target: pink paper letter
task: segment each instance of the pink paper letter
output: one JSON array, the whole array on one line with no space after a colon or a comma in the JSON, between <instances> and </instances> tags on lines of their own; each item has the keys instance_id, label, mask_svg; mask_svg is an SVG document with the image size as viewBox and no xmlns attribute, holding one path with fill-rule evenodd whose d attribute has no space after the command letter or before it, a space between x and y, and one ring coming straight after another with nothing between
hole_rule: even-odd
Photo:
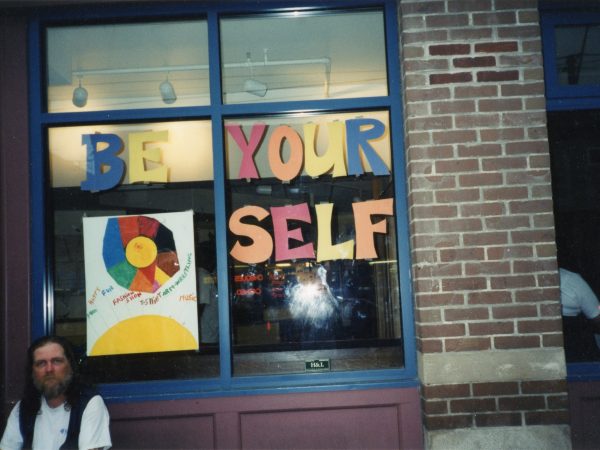
<instances>
[{"instance_id":1,"label":"pink paper letter","mask_svg":"<svg viewBox=\"0 0 600 450\"><path fill-rule=\"evenodd\" d=\"M303 221L307 223L311 223L310 215L307 202L301 204L270 208L272 217L275 243L275 257L276 261L290 260L304 258L315 258L313 243L309 243L295 248L289 248L289 239L293 239L304 243L304 239L300 228L289 230L287 224L288 219Z\"/></svg>"},{"instance_id":2,"label":"pink paper letter","mask_svg":"<svg viewBox=\"0 0 600 450\"><path fill-rule=\"evenodd\" d=\"M232 124L224 126L238 145L243 154L238 177L240 179L246 179L259 178L259 176L254 161L253 156L260 144L265 132L266 124L254 124L252 127L250 140L247 142L240 125Z\"/></svg>"}]
</instances>

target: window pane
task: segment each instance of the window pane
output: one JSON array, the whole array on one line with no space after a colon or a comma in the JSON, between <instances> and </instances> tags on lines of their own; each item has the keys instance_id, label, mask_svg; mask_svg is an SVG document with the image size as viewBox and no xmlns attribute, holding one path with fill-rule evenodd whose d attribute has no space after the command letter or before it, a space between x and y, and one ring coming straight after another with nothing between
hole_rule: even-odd
<instances>
[{"instance_id":1,"label":"window pane","mask_svg":"<svg viewBox=\"0 0 600 450\"><path fill-rule=\"evenodd\" d=\"M81 183L95 181L101 184L109 183L106 179L111 179L115 183L126 185L138 182L170 183L175 182L204 181L213 179L212 151L212 139L210 121L179 121L177 122L147 123L128 125L102 125L54 128L49 130L50 148L50 178L52 187L80 187ZM96 173L93 159L88 159L88 152L93 151L101 153L105 151L116 156L106 156L102 161L102 173ZM121 170L121 176L111 178L111 170ZM151 158L151 154L159 155L157 162ZM123 161L123 167L116 166Z\"/></svg>"},{"instance_id":2,"label":"window pane","mask_svg":"<svg viewBox=\"0 0 600 450\"><path fill-rule=\"evenodd\" d=\"M214 238L214 189L211 170L201 171L212 166L212 147L209 121L66 127L49 129L50 165L52 169L51 203L53 210L51 252L54 267L52 288L55 331L75 343L80 354L85 354L87 325L99 319L88 306L97 302L109 302L111 319L121 324L152 303L159 291L162 296L157 304L176 309L178 302L194 302L193 308L198 318L200 343L198 351L155 352L86 357L83 370L98 382L205 377L219 376L218 343L213 330L218 330L216 312L216 280L213 276L215 247ZM195 295L184 298L169 298L165 292L178 281L175 277L159 280L163 289L154 293L111 283L95 293L87 286L82 222L85 217L146 215L193 210L193 240L195 248L192 270L196 277ZM99 141L94 153L88 156L88 164L98 158L103 163L92 190L80 182L95 180L93 169L86 170L86 140L85 136L93 136ZM132 169L141 159L142 169L138 168L138 176L151 173L161 173L160 168L167 168L167 181L132 181ZM116 158L124 162L124 172L115 186L107 187L103 177L117 170ZM194 176L181 173L179 166L185 161L198 159L202 161L191 166L199 172ZM100 157L103 151L110 152L113 145L121 146L121 151L111 158ZM108 271L106 260L100 257L94 267ZM177 254L191 253L192 248L177 249ZM148 315L159 315L163 313L148 307ZM183 141L186 145L183 150L178 147ZM106 241L100 234L96 239Z\"/></svg>"},{"instance_id":3,"label":"window pane","mask_svg":"<svg viewBox=\"0 0 600 450\"><path fill-rule=\"evenodd\" d=\"M61 27L49 28L47 32L47 68L48 112L58 112L205 105L209 102L207 27L205 21L180 21L176 22Z\"/></svg>"},{"instance_id":4,"label":"window pane","mask_svg":"<svg viewBox=\"0 0 600 450\"><path fill-rule=\"evenodd\" d=\"M296 14L252 17L229 18L221 21L223 91L225 103L236 103L378 96L387 95L387 85L383 13L379 11L362 11L349 13Z\"/></svg>"},{"instance_id":5,"label":"window pane","mask_svg":"<svg viewBox=\"0 0 600 450\"><path fill-rule=\"evenodd\" d=\"M233 332L234 371L236 375L311 371L311 363L327 370L338 371L402 366L400 309L390 140L388 112L369 112L358 114L284 116L226 122L226 132L230 243L230 302Z\"/></svg>"},{"instance_id":6,"label":"window pane","mask_svg":"<svg viewBox=\"0 0 600 450\"><path fill-rule=\"evenodd\" d=\"M563 85L589 85L600 84L600 54L597 49L600 47L600 25L594 24L588 24L576 26L559 26L555 28L556 50L556 58L557 62L556 67L559 83Z\"/></svg>"},{"instance_id":7,"label":"window pane","mask_svg":"<svg viewBox=\"0 0 600 450\"><path fill-rule=\"evenodd\" d=\"M600 361L600 335L593 333L598 330L590 316L590 309L586 308L586 304L592 305L591 310L597 311L600 292L600 279L598 275L600 256L600 241L597 237L600 226L600 181L597 174L600 169L600 146L597 138L600 131L600 110L589 111L548 112L548 125L551 159L554 207L558 261L561 268L579 274L593 292L575 296L567 295L578 302L570 302L566 297L562 298L563 314L563 325L565 341L565 353L568 362ZM568 290L576 289L573 284L580 281L561 274L561 280L572 286Z\"/></svg>"}]
</instances>

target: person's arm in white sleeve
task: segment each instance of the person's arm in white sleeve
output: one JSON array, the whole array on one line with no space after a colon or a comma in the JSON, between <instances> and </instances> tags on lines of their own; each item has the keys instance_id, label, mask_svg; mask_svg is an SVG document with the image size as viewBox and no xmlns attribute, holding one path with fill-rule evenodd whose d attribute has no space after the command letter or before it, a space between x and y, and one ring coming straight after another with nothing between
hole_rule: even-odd
<instances>
[{"instance_id":1,"label":"person's arm in white sleeve","mask_svg":"<svg viewBox=\"0 0 600 450\"><path fill-rule=\"evenodd\" d=\"M580 307L585 317L591 320L599 316L600 316L600 303L594 292L585 280L580 275L576 274L576 293Z\"/></svg>"},{"instance_id":2,"label":"person's arm in white sleeve","mask_svg":"<svg viewBox=\"0 0 600 450\"><path fill-rule=\"evenodd\" d=\"M23 439L20 431L19 418L19 413L20 401L13 408L9 416L5 430L0 443L0 450L21 450L23 443Z\"/></svg>"},{"instance_id":3,"label":"person's arm in white sleeve","mask_svg":"<svg viewBox=\"0 0 600 450\"><path fill-rule=\"evenodd\" d=\"M82 418L78 443L80 450L101 449L109 449L112 445L109 428L110 420L108 411L101 396L97 395L90 399L84 411Z\"/></svg>"}]
</instances>

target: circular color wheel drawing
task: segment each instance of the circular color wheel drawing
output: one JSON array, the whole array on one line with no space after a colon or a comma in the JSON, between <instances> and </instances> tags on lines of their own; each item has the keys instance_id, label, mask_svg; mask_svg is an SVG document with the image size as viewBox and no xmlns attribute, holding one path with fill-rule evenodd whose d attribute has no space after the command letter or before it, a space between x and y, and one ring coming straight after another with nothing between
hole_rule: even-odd
<instances>
[{"instance_id":1,"label":"circular color wheel drawing","mask_svg":"<svg viewBox=\"0 0 600 450\"><path fill-rule=\"evenodd\" d=\"M115 282L128 290L153 293L179 271L179 263L172 231L155 219L144 216L128 216L108 219L104 236L102 253L106 269Z\"/></svg>"}]
</instances>

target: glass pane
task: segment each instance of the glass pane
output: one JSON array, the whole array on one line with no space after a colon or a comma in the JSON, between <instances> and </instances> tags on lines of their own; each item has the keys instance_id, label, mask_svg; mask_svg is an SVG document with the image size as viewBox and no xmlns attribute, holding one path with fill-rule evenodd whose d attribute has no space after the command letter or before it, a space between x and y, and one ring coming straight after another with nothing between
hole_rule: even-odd
<instances>
[{"instance_id":1,"label":"glass pane","mask_svg":"<svg viewBox=\"0 0 600 450\"><path fill-rule=\"evenodd\" d=\"M587 25L569 26L559 26L555 28L557 71L557 76L561 85L589 85L600 84L600 54L597 49L600 47L600 25L594 24L585 24Z\"/></svg>"},{"instance_id":2,"label":"glass pane","mask_svg":"<svg viewBox=\"0 0 600 450\"><path fill-rule=\"evenodd\" d=\"M47 70L48 112L58 112L205 105L209 103L207 27L205 21L181 21L177 22L99 25L47 28Z\"/></svg>"},{"instance_id":3,"label":"glass pane","mask_svg":"<svg viewBox=\"0 0 600 450\"><path fill-rule=\"evenodd\" d=\"M51 252L54 270L52 284L55 329L57 334L67 337L77 345L78 353L85 356L88 326L100 323L122 323L139 316L170 316L170 312L184 304L196 314L199 329L193 330L200 342L198 350L151 352L86 357L83 371L97 382L214 377L219 375L218 336L218 312L214 271L215 242L214 215L214 189L211 169L201 172L212 165L210 123L206 121L67 127L49 129L50 165L52 169L52 188L50 192L53 218L51 240ZM179 268L186 270L167 276L156 270L153 281L160 289L154 287L152 291L131 286L126 288L109 270L106 232L84 236L83 225L84 217L133 216L150 217L158 214L193 211L193 227L188 234L189 247L173 249L179 258ZM84 189L80 183L94 178L92 172L85 170L86 149L84 136L97 136L100 143L88 160L98 158L105 163L93 189ZM131 182L132 168L136 163L133 153L142 159L142 175L166 166L169 176L166 182ZM121 142L122 152L111 157L124 161L124 172L115 186L107 187L102 178L119 167L114 160L99 158L103 151L109 151L114 142ZM86 283L86 266L110 273L114 280L93 291ZM171 296L171 287L179 284L189 266L197 281L191 285L192 292L187 296ZM192 165L200 172L194 176L179 175L180 160L197 159L199 154L203 164ZM84 249L84 239L93 242L102 242L96 259L90 260ZM141 230L137 233L153 239L159 255L164 249L157 236ZM147 264L139 264L136 276L146 270ZM176 148L179 141L186 141L185 151ZM183 255L193 255L185 267ZM103 317L98 317L100 311L99 302L103 302ZM111 135L121 139L112 141L106 137Z\"/></svg>"},{"instance_id":4,"label":"glass pane","mask_svg":"<svg viewBox=\"0 0 600 450\"><path fill-rule=\"evenodd\" d=\"M50 178L52 187L80 187L82 183L105 185L109 184L120 185L151 182L164 183L213 180L211 125L209 121L179 121L177 122L148 123L121 125L101 125L53 128L49 130L50 148ZM96 158L89 158L89 152L99 153ZM94 164L102 164L98 170Z\"/></svg>"},{"instance_id":5,"label":"glass pane","mask_svg":"<svg viewBox=\"0 0 600 450\"><path fill-rule=\"evenodd\" d=\"M379 11L362 11L362 12L306 14L298 13L286 15L229 18L221 21L223 91L225 103L245 103L267 101L284 101L313 99L382 96L387 94L386 60L383 13Z\"/></svg>"},{"instance_id":6,"label":"glass pane","mask_svg":"<svg viewBox=\"0 0 600 450\"><path fill-rule=\"evenodd\" d=\"M395 224L393 209L394 198L388 112L370 112L358 114L284 116L226 122L227 180L229 218L230 279L234 375L302 372L316 370L338 371L398 367L403 365Z\"/></svg>"},{"instance_id":7,"label":"glass pane","mask_svg":"<svg viewBox=\"0 0 600 450\"><path fill-rule=\"evenodd\" d=\"M592 321L600 306L600 280L598 276L600 256L600 241L597 237L600 226L600 180L597 175L600 168L600 146L597 138L600 132L600 110L589 111L548 112L548 125L551 159L554 208L558 261L560 267L576 274L572 275L561 271L563 325L565 344L565 354L568 362L600 361L600 334L596 334L600 329L597 324L598 316ZM583 286L583 295L570 295L584 282L591 290Z\"/></svg>"}]
</instances>

